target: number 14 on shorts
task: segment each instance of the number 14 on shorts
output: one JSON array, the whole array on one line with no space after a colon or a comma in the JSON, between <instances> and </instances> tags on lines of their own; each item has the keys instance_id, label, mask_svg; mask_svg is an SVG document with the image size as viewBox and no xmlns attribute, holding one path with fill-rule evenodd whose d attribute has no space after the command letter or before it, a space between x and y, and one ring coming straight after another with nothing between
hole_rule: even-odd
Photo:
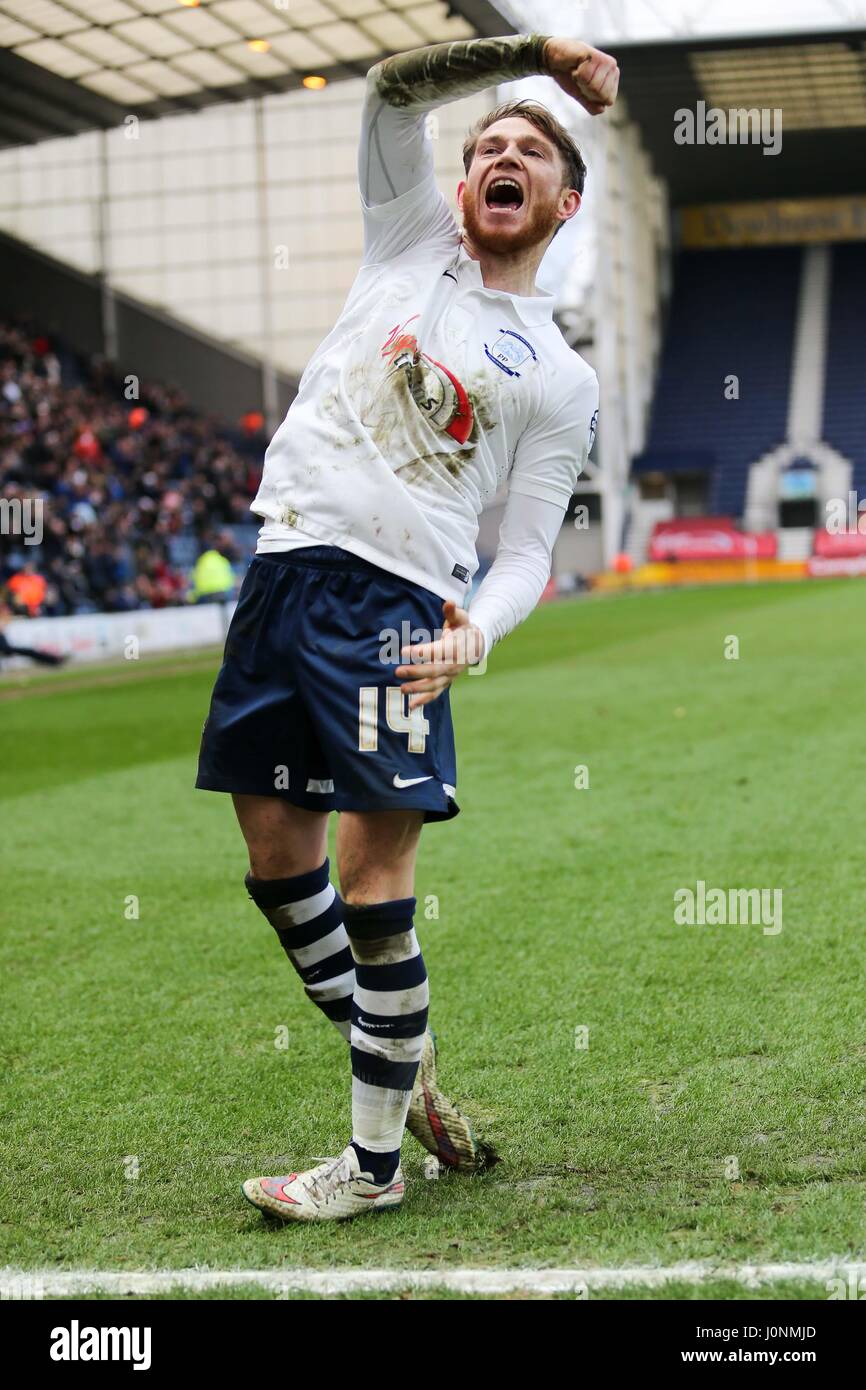
<instances>
[{"instance_id":1,"label":"number 14 on shorts","mask_svg":"<svg viewBox=\"0 0 866 1390\"><path fill-rule=\"evenodd\" d=\"M397 686L385 688L385 717L388 728L397 733L406 733L408 737L408 752L418 754L425 752L426 738L431 728L421 706L408 710L408 696ZM359 751L377 752L379 733L379 687L369 686L359 688Z\"/></svg>"}]
</instances>

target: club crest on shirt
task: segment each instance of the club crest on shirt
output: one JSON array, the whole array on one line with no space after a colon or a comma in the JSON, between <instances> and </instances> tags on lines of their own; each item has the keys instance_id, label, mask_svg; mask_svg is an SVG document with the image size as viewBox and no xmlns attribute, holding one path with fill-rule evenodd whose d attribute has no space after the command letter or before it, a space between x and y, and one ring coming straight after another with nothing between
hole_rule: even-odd
<instances>
[{"instance_id":1,"label":"club crest on shirt","mask_svg":"<svg viewBox=\"0 0 866 1390\"><path fill-rule=\"evenodd\" d=\"M491 346L484 344L484 350L487 357L510 376L520 377L521 373L518 369L529 361L537 362L537 355L530 342L512 329L501 330L500 335Z\"/></svg>"}]
</instances>

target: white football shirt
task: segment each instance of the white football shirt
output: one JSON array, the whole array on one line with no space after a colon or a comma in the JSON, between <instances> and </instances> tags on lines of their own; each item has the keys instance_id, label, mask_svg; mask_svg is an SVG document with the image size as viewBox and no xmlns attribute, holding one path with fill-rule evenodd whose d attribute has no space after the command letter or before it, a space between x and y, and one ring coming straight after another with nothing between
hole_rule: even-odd
<instances>
[{"instance_id":1,"label":"white football shirt","mask_svg":"<svg viewBox=\"0 0 866 1390\"><path fill-rule=\"evenodd\" d=\"M507 482L511 533L523 499L536 531L550 532L540 549L546 557L533 579L532 607L549 573L549 550L590 444L598 398L596 374L566 343L552 318L552 295L519 296L484 287L479 265L463 248L459 229L435 181L423 131L423 112L391 111L369 91L362 142L361 181L365 231L365 258L337 323L310 359L291 407L267 450L262 482L251 509L264 519L258 549L265 552L318 543L338 546L442 596L464 603L478 563L475 546L479 512ZM385 176L389 192L404 182L411 185L386 201L367 203L371 180L363 178L370 132L377 123L377 151L390 134L400 148ZM526 614L521 600L502 621L484 626L488 646ZM544 503L555 524L538 526L538 509L529 499Z\"/></svg>"}]
</instances>

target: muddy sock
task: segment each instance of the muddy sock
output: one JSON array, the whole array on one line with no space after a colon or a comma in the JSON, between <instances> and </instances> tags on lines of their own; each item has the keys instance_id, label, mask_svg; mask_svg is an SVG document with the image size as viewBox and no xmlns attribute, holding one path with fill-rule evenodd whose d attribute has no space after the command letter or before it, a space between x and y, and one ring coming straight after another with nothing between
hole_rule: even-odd
<instances>
[{"instance_id":1,"label":"muddy sock","mask_svg":"<svg viewBox=\"0 0 866 1390\"><path fill-rule=\"evenodd\" d=\"M329 881L329 863L327 859L321 867L307 874L284 879L260 880L247 873L245 883L250 896L274 928L287 956L303 982L307 995L337 1028L345 1039L349 1041L352 998L355 982L353 957L343 921L344 904Z\"/></svg>"}]
</instances>

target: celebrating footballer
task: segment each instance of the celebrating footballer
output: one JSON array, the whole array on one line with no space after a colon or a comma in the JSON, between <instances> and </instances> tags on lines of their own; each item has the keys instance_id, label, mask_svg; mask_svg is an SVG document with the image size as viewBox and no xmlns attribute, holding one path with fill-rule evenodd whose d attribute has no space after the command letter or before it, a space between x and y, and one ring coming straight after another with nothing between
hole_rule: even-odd
<instances>
[{"instance_id":1,"label":"celebrating footballer","mask_svg":"<svg viewBox=\"0 0 866 1390\"><path fill-rule=\"evenodd\" d=\"M616 99L619 74L615 60L578 40L521 35L435 45L386 59L368 73L358 164L365 238L363 261L339 319L310 360L288 414L271 441L253 510L262 520L259 542L234 613L202 740L197 786L231 794L249 857L248 894L273 927L307 994L350 1045L353 1131L340 1155L290 1175L250 1178L242 1191L257 1208L284 1221L334 1221L400 1205L405 1191L399 1156L405 1127L445 1166L472 1174L493 1157L437 1083L434 1045L428 1029L428 978L413 923L415 865L422 825L457 815L457 775L448 688L532 612L549 578L552 549L594 432L599 392L594 371L567 345L552 317L553 297L535 287L536 271L554 235L579 211L586 170L577 144L544 105L510 101L479 120L463 147L465 178L456 190L462 229L436 185L425 117L439 105L520 77L544 73L592 115L602 114ZM507 500L494 561L468 608L480 511L505 485ZM394 655L382 635L420 631L430 635ZM335 891L327 852L329 816L338 811Z\"/></svg>"}]
</instances>

